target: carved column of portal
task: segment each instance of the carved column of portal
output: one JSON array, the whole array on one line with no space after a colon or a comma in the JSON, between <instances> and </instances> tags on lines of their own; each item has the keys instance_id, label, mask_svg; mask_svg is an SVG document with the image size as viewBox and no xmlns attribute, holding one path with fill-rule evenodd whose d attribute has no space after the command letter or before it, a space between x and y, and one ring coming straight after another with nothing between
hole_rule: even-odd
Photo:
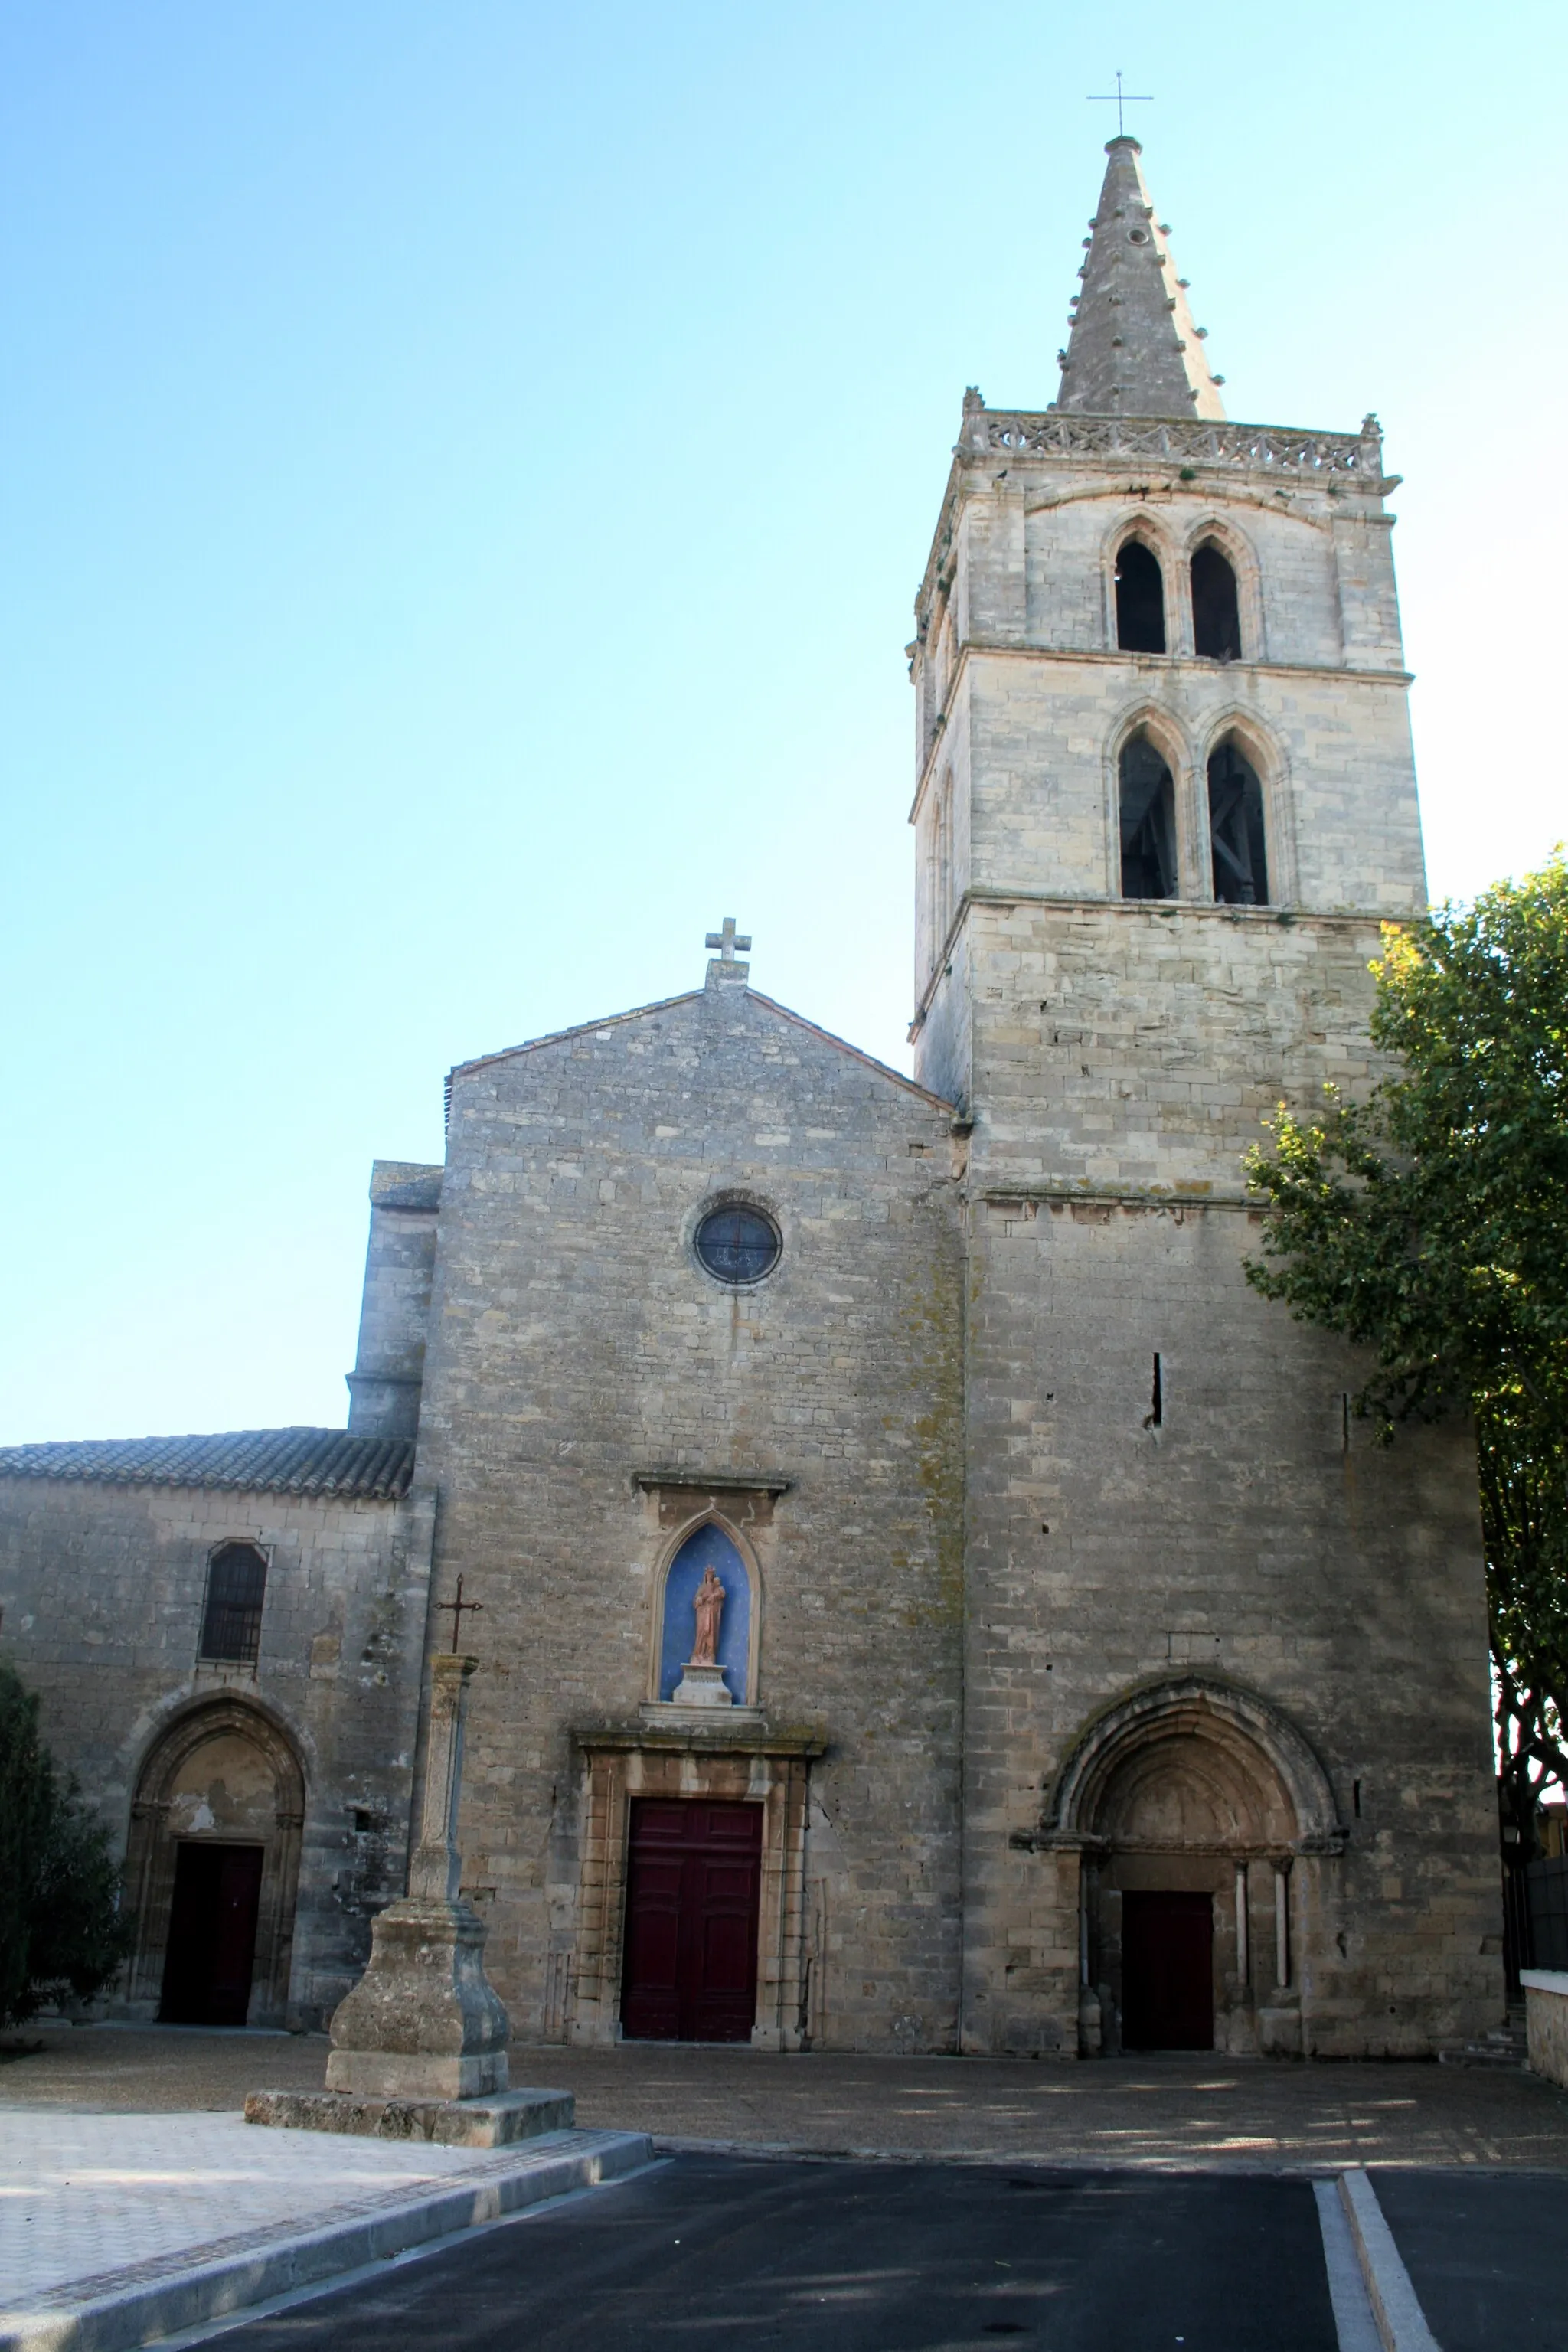
<instances>
[{"instance_id":1,"label":"carved column of portal","mask_svg":"<svg viewBox=\"0 0 1568 2352\"><path fill-rule=\"evenodd\" d=\"M332 2016L327 2089L394 2099L468 2099L507 2089L509 2022L504 2007L486 1979L481 1959L488 1929L459 1895L461 1867L457 1832L468 1686L478 1662L471 1656L438 1654L432 1662L432 1696L422 1810L406 1896L380 1914L374 1922L372 1956L365 1975Z\"/></svg>"}]
</instances>

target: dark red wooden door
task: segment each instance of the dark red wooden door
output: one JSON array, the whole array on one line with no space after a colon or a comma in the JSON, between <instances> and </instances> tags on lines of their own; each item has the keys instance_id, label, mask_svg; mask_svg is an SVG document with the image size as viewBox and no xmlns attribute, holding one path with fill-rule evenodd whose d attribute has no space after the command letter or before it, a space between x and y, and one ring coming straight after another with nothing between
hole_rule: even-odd
<instances>
[{"instance_id":1,"label":"dark red wooden door","mask_svg":"<svg viewBox=\"0 0 1568 2352\"><path fill-rule=\"evenodd\" d=\"M246 2023L251 1986L264 1849L194 1841L177 1845L175 1878L160 2011L161 2021L237 2025Z\"/></svg>"},{"instance_id":2,"label":"dark red wooden door","mask_svg":"<svg viewBox=\"0 0 1568 2352\"><path fill-rule=\"evenodd\" d=\"M622 2013L623 2032L627 2038L721 2042L748 2041L755 2014L762 1828L761 1805L636 1799L631 1816Z\"/></svg>"},{"instance_id":3,"label":"dark red wooden door","mask_svg":"<svg viewBox=\"0 0 1568 2352\"><path fill-rule=\"evenodd\" d=\"M1130 1892L1123 1895L1123 2042L1130 2049L1210 2050L1214 2049L1213 1902L1208 1893L1173 1892Z\"/></svg>"}]
</instances>

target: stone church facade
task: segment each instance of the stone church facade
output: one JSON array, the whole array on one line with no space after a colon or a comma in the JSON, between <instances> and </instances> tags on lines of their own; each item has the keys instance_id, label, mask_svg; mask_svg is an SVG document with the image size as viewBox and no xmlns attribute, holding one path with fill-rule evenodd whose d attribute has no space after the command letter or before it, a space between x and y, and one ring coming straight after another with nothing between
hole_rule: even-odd
<instances>
[{"instance_id":1,"label":"stone church facade","mask_svg":"<svg viewBox=\"0 0 1568 2352\"><path fill-rule=\"evenodd\" d=\"M128 2013L322 2021L363 1964L371 1915L402 1888L429 1657L455 1645L476 1654L461 1817L467 1894L490 1927L486 1965L522 2040L748 2039L757 2047L1012 2052L1066 2058L1147 2046L1340 2056L1429 2053L1501 2013L1500 1911L1476 1475L1462 1430L1419 1430L1378 1451L1348 1411L1357 1362L1246 1286L1258 1235L1240 1163L1273 1104L1370 1076L1368 959L1425 889L1380 438L1229 424L1130 138L1112 140L1055 406L1000 414L970 394L917 610L915 1080L905 1079L756 992L729 923L699 991L464 1064L451 1075L445 1164L377 1163L350 1426L0 1453L0 1637L43 1698L47 1733L124 1839L140 1948L115 2000Z\"/></svg>"}]
</instances>

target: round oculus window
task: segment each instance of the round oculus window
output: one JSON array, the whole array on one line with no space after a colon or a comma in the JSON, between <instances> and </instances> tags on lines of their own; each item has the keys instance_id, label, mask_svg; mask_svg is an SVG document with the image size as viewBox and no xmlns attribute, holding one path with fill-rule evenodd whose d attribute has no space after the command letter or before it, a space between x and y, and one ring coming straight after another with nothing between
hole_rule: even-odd
<instances>
[{"instance_id":1,"label":"round oculus window","mask_svg":"<svg viewBox=\"0 0 1568 2352\"><path fill-rule=\"evenodd\" d=\"M770 1219L759 1211L745 1206L729 1205L711 1211L701 1219L695 1235L695 1250L705 1269L721 1282L734 1286L756 1283L767 1276L776 1265L781 1250L780 1235Z\"/></svg>"}]
</instances>

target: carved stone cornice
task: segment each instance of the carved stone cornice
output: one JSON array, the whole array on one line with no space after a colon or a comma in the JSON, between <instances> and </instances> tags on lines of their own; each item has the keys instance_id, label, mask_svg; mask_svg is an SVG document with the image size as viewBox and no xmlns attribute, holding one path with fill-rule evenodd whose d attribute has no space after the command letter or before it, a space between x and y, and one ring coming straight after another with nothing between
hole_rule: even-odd
<instances>
[{"instance_id":1,"label":"carved stone cornice","mask_svg":"<svg viewBox=\"0 0 1568 2352\"><path fill-rule=\"evenodd\" d=\"M676 1752L751 1755L768 1758L810 1759L825 1755L829 1743L825 1731L811 1726L770 1727L764 1722L732 1724L655 1724L645 1722L574 1727L571 1737L583 1754Z\"/></svg>"},{"instance_id":2,"label":"carved stone cornice","mask_svg":"<svg viewBox=\"0 0 1568 2352\"><path fill-rule=\"evenodd\" d=\"M784 1475L768 1472L706 1472L694 1468L674 1467L635 1471L631 1479L635 1487L644 1490L682 1489L704 1493L764 1493L775 1496L789 1491L794 1482Z\"/></svg>"}]
</instances>

